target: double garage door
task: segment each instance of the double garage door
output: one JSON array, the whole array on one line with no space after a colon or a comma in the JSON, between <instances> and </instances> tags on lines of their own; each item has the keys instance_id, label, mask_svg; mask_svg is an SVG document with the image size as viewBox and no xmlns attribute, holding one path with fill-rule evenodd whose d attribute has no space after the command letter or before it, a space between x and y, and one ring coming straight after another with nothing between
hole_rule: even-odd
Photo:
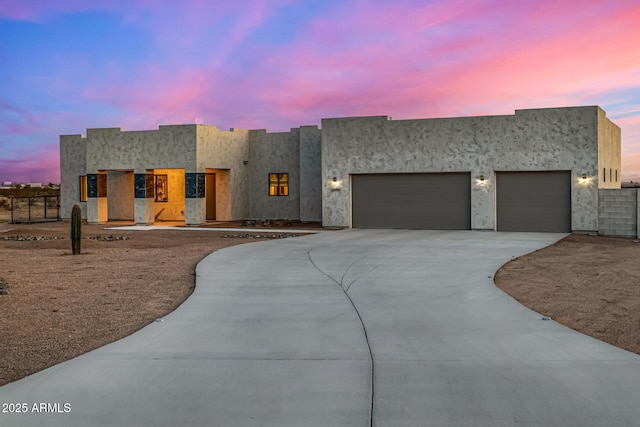
<instances>
[{"instance_id":1,"label":"double garage door","mask_svg":"<svg viewBox=\"0 0 640 427\"><path fill-rule=\"evenodd\" d=\"M352 206L352 225L356 228L389 228L451 230L465 230L471 228L471 177L469 173L413 173L409 174L364 174L351 176ZM565 232L570 231L571 214L570 171L556 172L496 172L496 211L497 229L503 231L534 231Z\"/></svg>"},{"instance_id":2,"label":"double garage door","mask_svg":"<svg viewBox=\"0 0 640 427\"><path fill-rule=\"evenodd\" d=\"M417 229L471 229L471 179L469 173L438 173L426 174L412 173L410 174L378 174L352 175L352 225L357 228L394 228Z\"/></svg>"}]
</instances>

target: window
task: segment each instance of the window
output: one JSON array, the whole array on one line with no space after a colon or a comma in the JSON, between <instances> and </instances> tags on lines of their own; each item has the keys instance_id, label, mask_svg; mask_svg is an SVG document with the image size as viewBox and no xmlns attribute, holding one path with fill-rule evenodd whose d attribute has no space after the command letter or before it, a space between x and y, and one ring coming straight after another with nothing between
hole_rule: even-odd
<instances>
[{"instance_id":1,"label":"window","mask_svg":"<svg viewBox=\"0 0 640 427\"><path fill-rule=\"evenodd\" d=\"M288 173L269 173L269 196L288 196L289 192L288 179Z\"/></svg>"},{"instance_id":2,"label":"window","mask_svg":"<svg viewBox=\"0 0 640 427\"><path fill-rule=\"evenodd\" d=\"M168 179L166 174L164 175L155 175L155 202L168 202Z\"/></svg>"},{"instance_id":3,"label":"window","mask_svg":"<svg viewBox=\"0 0 640 427\"><path fill-rule=\"evenodd\" d=\"M88 199L88 190L87 177L86 175L84 176L80 176L79 179L79 201L82 202L86 202Z\"/></svg>"}]
</instances>

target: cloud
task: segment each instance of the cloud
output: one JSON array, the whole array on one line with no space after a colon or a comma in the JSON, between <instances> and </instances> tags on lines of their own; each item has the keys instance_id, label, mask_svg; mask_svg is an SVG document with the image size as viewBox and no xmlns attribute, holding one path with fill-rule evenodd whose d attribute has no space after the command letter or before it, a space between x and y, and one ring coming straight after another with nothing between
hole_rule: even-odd
<instances>
[{"instance_id":1,"label":"cloud","mask_svg":"<svg viewBox=\"0 0 640 427\"><path fill-rule=\"evenodd\" d=\"M549 24L532 34L525 31L550 19L549 14L539 13L532 19L529 14L533 7L519 11L520 22L505 22L482 26L496 17L491 13L461 4L438 3L415 9L395 3L391 6L373 8L361 2L337 8L327 16L312 20L307 24L305 36L282 49L269 48L255 41L249 51L255 65L254 72L231 79L251 99L282 116L298 119L336 115L386 114L408 116L504 113L519 108L578 104L584 99L591 99L624 82L632 83L638 79L636 63L629 55L636 40L630 40L629 34L636 34L633 25L635 11L610 11L607 18L617 19L614 31L587 27L587 19L577 19L567 28ZM586 8L593 15L605 11ZM561 11L568 13L575 4ZM593 55L594 48L603 54Z\"/></svg>"},{"instance_id":2,"label":"cloud","mask_svg":"<svg viewBox=\"0 0 640 427\"><path fill-rule=\"evenodd\" d=\"M6 1L0 2L0 18L23 21L39 22L52 16L67 13L73 13L98 10L102 11L115 10L126 7L128 2L121 0L117 1L111 0L107 0L99 2L90 2L83 0L64 0L60 1L40 0L22 0L18 1Z\"/></svg>"},{"instance_id":3,"label":"cloud","mask_svg":"<svg viewBox=\"0 0 640 427\"><path fill-rule=\"evenodd\" d=\"M195 117L222 128L235 127L283 130L303 124L318 124L322 117L365 115L390 115L396 119L513 113L515 109L595 104L603 107L623 129L624 171L640 167L634 156L640 151L640 127L633 114L640 91L640 31L640 6L634 1L607 2L584 0L502 2L497 0L459 1L326 1L311 8L290 0L260 0L229 2L152 0L91 2L68 0L58 2L27 0L0 3L0 17L47 22L62 13L97 11L116 16L102 26L104 47L83 50L55 49L51 52L24 51L31 56L43 57L43 72L18 78L25 83L15 97L28 101L12 103L14 110L0 114L0 132L10 138L26 137L56 139L59 133L80 133L87 127L120 126L126 129L153 129L159 124L193 123ZM118 44L108 34L122 34L128 28L132 38L127 46Z\"/></svg>"},{"instance_id":4,"label":"cloud","mask_svg":"<svg viewBox=\"0 0 640 427\"><path fill-rule=\"evenodd\" d=\"M12 159L0 158L0 180L4 181L25 182L60 183L59 162L59 153L57 147L50 145L33 152L23 153L22 157Z\"/></svg>"}]
</instances>

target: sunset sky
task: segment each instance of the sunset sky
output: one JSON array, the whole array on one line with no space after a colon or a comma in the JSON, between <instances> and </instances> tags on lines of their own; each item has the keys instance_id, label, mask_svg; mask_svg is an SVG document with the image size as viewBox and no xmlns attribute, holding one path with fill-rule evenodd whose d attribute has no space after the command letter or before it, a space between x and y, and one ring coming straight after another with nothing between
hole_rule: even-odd
<instances>
[{"instance_id":1,"label":"sunset sky","mask_svg":"<svg viewBox=\"0 0 640 427\"><path fill-rule=\"evenodd\" d=\"M86 128L121 127L125 130L155 129L160 124L207 123L226 129L232 127L284 131L302 125L318 125L323 117L387 115L397 119L513 114L515 109L599 105L622 130L623 180L640 179L640 1L636 0L393 0L216 0L0 0L0 181L59 183L59 134L86 134Z\"/></svg>"}]
</instances>

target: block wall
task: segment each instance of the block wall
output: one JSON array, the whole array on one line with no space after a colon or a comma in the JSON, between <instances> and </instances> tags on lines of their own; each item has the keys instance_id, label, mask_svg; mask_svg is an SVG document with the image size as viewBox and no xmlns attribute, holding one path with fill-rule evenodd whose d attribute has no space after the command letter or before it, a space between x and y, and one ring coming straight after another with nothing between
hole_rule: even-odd
<instances>
[{"instance_id":1,"label":"block wall","mask_svg":"<svg viewBox=\"0 0 640 427\"><path fill-rule=\"evenodd\" d=\"M599 211L598 234L608 236L638 237L638 189L634 188L622 188L620 189L599 189Z\"/></svg>"}]
</instances>

